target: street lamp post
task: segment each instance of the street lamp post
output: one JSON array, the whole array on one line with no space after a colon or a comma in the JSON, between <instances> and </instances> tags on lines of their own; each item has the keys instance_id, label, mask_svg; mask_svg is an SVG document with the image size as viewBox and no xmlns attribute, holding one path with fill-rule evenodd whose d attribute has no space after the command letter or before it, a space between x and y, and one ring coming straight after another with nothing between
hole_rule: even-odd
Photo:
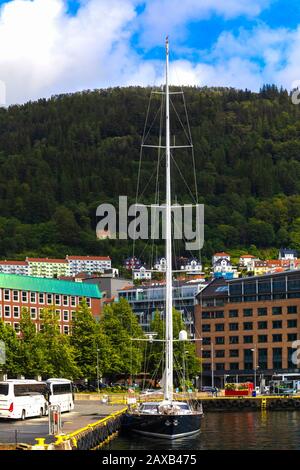
<instances>
[{"instance_id":1,"label":"street lamp post","mask_svg":"<svg viewBox=\"0 0 300 470\"><path fill-rule=\"evenodd\" d=\"M214 387L214 352L213 341L211 344L211 385L213 389Z\"/></svg>"},{"instance_id":2,"label":"street lamp post","mask_svg":"<svg viewBox=\"0 0 300 470\"><path fill-rule=\"evenodd\" d=\"M97 390L98 394L100 392L99 385L99 350L97 347Z\"/></svg>"},{"instance_id":3,"label":"street lamp post","mask_svg":"<svg viewBox=\"0 0 300 470\"><path fill-rule=\"evenodd\" d=\"M201 364L200 379L200 391L202 391L203 383L203 347L201 347Z\"/></svg>"},{"instance_id":4,"label":"street lamp post","mask_svg":"<svg viewBox=\"0 0 300 470\"><path fill-rule=\"evenodd\" d=\"M253 363L254 369L254 390L256 390L256 385L257 379L256 381L257 369L257 361L256 352L256 348L252 348L251 350L253 353L254 365Z\"/></svg>"}]
</instances>

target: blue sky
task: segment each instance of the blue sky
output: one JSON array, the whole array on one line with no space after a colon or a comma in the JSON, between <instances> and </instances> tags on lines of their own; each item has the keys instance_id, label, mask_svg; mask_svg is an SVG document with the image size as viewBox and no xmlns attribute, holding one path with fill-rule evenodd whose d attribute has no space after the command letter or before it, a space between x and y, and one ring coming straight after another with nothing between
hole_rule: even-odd
<instances>
[{"instance_id":1,"label":"blue sky","mask_svg":"<svg viewBox=\"0 0 300 470\"><path fill-rule=\"evenodd\" d=\"M0 0L0 105L4 99L3 86L6 90L6 104L18 103L58 93L113 86L142 85L158 85L163 79L164 39L167 33L170 37L173 83L207 86L228 86L257 90L265 83L273 83L291 89L300 79L300 0L98 0Z\"/></svg>"}]
</instances>

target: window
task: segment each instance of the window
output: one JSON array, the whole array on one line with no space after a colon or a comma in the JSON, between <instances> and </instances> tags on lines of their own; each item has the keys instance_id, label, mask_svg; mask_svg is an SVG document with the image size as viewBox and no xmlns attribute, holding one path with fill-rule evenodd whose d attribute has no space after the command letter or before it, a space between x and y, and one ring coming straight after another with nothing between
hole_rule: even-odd
<instances>
[{"instance_id":1,"label":"window","mask_svg":"<svg viewBox=\"0 0 300 470\"><path fill-rule=\"evenodd\" d=\"M225 338L223 337L216 337L215 340L216 340L216 344L224 344L225 342Z\"/></svg>"},{"instance_id":2,"label":"window","mask_svg":"<svg viewBox=\"0 0 300 470\"><path fill-rule=\"evenodd\" d=\"M272 328L274 329L278 329L282 328L282 321L280 320L275 320L277 321L272 321Z\"/></svg>"},{"instance_id":3,"label":"window","mask_svg":"<svg viewBox=\"0 0 300 470\"><path fill-rule=\"evenodd\" d=\"M30 295L30 302L32 303L36 303L36 294L35 292L31 292Z\"/></svg>"},{"instance_id":4,"label":"window","mask_svg":"<svg viewBox=\"0 0 300 470\"><path fill-rule=\"evenodd\" d=\"M69 335L69 326L68 325L64 325L63 328L63 332L65 335Z\"/></svg>"},{"instance_id":5,"label":"window","mask_svg":"<svg viewBox=\"0 0 300 470\"><path fill-rule=\"evenodd\" d=\"M23 303L27 303L28 301L28 292L24 291L22 291L22 301Z\"/></svg>"},{"instance_id":6,"label":"window","mask_svg":"<svg viewBox=\"0 0 300 470\"><path fill-rule=\"evenodd\" d=\"M210 319L210 312L202 312L202 319Z\"/></svg>"},{"instance_id":7,"label":"window","mask_svg":"<svg viewBox=\"0 0 300 470\"><path fill-rule=\"evenodd\" d=\"M297 321L296 319L294 320L288 320L287 323L287 327L289 328L293 328L297 327Z\"/></svg>"},{"instance_id":8,"label":"window","mask_svg":"<svg viewBox=\"0 0 300 470\"><path fill-rule=\"evenodd\" d=\"M65 295L63 297L63 304L64 306L68 306L69 304L68 297L69 296Z\"/></svg>"},{"instance_id":9,"label":"window","mask_svg":"<svg viewBox=\"0 0 300 470\"><path fill-rule=\"evenodd\" d=\"M76 311L71 311L71 317L72 321L75 320L76 315Z\"/></svg>"},{"instance_id":10,"label":"window","mask_svg":"<svg viewBox=\"0 0 300 470\"><path fill-rule=\"evenodd\" d=\"M55 294L55 305L60 305L60 295L59 294Z\"/></svg>"},{"instance_id":11,"label":"window","mask_svg":"<svg viewBox=\"0 0 300 470\"><path fill-rule=\"evenodd\" d=\"M252 330L253 328L253 323L251 322L244 322L243 325L244 330Z\"/></svg>"},{"instance_id":12,"label":"window","mask_svg":"<svg viewBox=\"0 0 300 470\"><path fill-rule=\"evenodd\" d=\"M221 358L225 357L225 351L223 350L216 350L216 356L217 358Z\"/></svg>"},{"instance_id":13,"label":"window","mask_svg":"<svg viewBox=\"0 0 300 470\"><path fill-rule=\"evenodd\" d=\"M267 329L268 325L268 322L266 321L259 321L258 324L258 329Z\"/></svg>"},{"instance_id":14,"label":"window","mask_svg":"<svg viewBox=\"0 0 300 470\"><path fill-rule=\"evenodd\" d=\"M20 308L18 306L14 306L13 309L13 317L15 318L19 318L20 316Z\"/></svg>"},{"instance_id":15,"label":"window","mask_svg":"<svg viewBox=\"0 0 300 470\"><path fill-rule=\"evenodd\" d=\"M261 307L263 308L258 308L257 310L258 316L266 316L267 314L267 308L265 307Z\"/></svg>"},{"instance_id":16,"label":"window","mask_svg":"<svg viewBox=\"0 0 300 470\"><path fill-rule=\"evenodd\" d=\"M245 336L244 337L244 344L251 343L253 343L253 336L251 335L247 335Z\"/></svg>"},{"instance_id":17,"label":"window","mask_svg":"<svg viewBox=\"0 0 300 470\"><path fill-rule=\"evenodd\" d=\"M243 309L243 313L244 317L248 317L253 315L253 310L249 308L245 309Z\"/></svg>"},{"instance_id":18,"label":"window","mask_svg":"<svg viewBox=\"0 0 300 470\"><path fill-rule=\"evenodd\" d=\"M230 365L230 370L238 370L239 368L239 363L237 362L230 362L229 367Z\"/></svg>"},{"instance_id":19,"label":"window","mask_svg":"<svg viewBox=\"0 0 300 470\"><path fill-rule=\"evenodd\" d=\"M293 314L297 313L297 306L288 306L287 309L287 313L289 314Z\"/></svg>"},{"instance_id":20,"label":"window","mask_svg":"<svg viewBox=\"0 0 300 470\"><path fill-rule=\"evenodd\" d=\"M10 301L10 290L8 289L4 289L4 300L6 301Z\"/></svg>"},{"instance_id":21,"label":"window","mask_svg":"<svg viewBox=\"0 0 300 470\"><path fill-rule=\"evenodd\" d=\"M39 293L39 302L40 304L44 304L45 300L44 298L44 294L43 293Z\"/></svg>"},{"instance_id":22,"label":"window","mask_svg":"<svg viewBox=\"0 0 300 470\"><path fill-rule=\"evenodd\" d=\"M282 314L282 307L272 307L272 314L274 315L278 315Z\"/></svg>"},{"instance_id":23,"label":"window","mask_svg":"<svg viewBox=\"0 0 300 470\"><path fill-rule=\"evenodd\" d=\"M218 331L224 331L224 324L222 323L217 324L215 326L215 330Z\"/></svg>"},{"instance_id":24,"label":"window","mask_svg":"<svg viewBox=\"0 0 300 470\"><path fill-rule=\"evenodd\" d=\"M225 368L225 364L223 363L216 363L216 370L224 370Z\"/></svg>"},{"instance_id":25,"label":"window","mask_svg":"<svg viewBox=\"0 0 300 470\"><path fill-rule=\"evenodd\" d=\"M71 296L71 306L76 306L76 297L75 296Z\"/></svg>"},{"instance_id":26,"label":"window","mask_svg":"<svg viewBox=\"0 0 300 470\"><path fill-rule=\"evenodd\" d=\"M43 308L39 308L39 318L42 319L43 317L43 311L44 309Z\"/></svg>"},{"instance_id":27,"label":"window","mask_svg":"<svg viewBox=\"0 0 300 470\"><path fill-rule=\"evenodd\" d=\"M229 343L232 344L238 344L239 342L239 337L237 336L230 336L229 339Z\"/></svg>"},{"instance_id":28,"label":"window","mask_svg":"<svg viewBox=\"0 0 300 470\"><path fill-rule=\"evenodd\" d=\"M245 349L244 352L244 368L247 370L253 370L253 351L250 349Z\"/></svg>"},{"instance_id":29,"label":"window","mask_svg":"<svg viewBox=\"0 0 300 470\"><path fill-rule=\"evenodd\" d=\"M21 332L20 331L20 324L18 323L14 323L14 329L16 332L17 333Z\"/></svg>"},{"instance_id":30,"label":"window","mask_svg":"<svg viewBox=\"0 0 300 470\"><path fill-rule=\"evenodd\" d=\"M89 307L91 307L91 300L88 296L86 299L87 305ZM224 312L222 317L215 316L217 317L215 318L220 318L224 317ZM217 316L218 314L220 312L217 312Z\"/></svg>"},{"instance_id":31,"label":"window","mask_svg":"<svg viewBox=\"0 0 300 470\"><path fill-rule=\"evenodd\" d=\"M238 357L239 355L239 350L237 349L233 349L229 350L229 356L232 357Z\"/></svg>"},{"instance_id":32,"label":"window","mask_svg":"<svg viewBox=\"0 0 300 470\"><path fill-rule=\"evenodd\" d=\"M258 365L260 369L267 369L268 367L268 359L267 361L268 355L268 351L265 347L264 349L258 349Z\"/></svg>"},{"instance_id":33,"label":"window","mask_svg":"<svg viewBox=\"0 0 300 470\"><path fill-rule=\"evenodd\" d=\"M4 317L6 318L11 317L11 313L10 306L5 305L4 308Z\"/></svg>"},{"instance_id":34,"label":"window","mask_svg":"<svg viewBox=\"0 0 300 470\"><path fill-rule=\"evenodd\" d=\"M202 324L202 331L205 332L210 332L211 330L211 325L209 324Z\"/></svg>"},{"instance_id":35,"label":"window","mask_svg":"<svg viewBox=\"0 0 300 470\"><path fill-rule=\"evenodd\" d=\"M15 302L19 302L19 292L18 290L14 290L13 293L13 301Z\"/></svg>"},{"instance_id":36,"label":"window","mask_svg":"<svg viewBox=\"0 0 300 470\"><path fill-rule=\"evenodd\" d=\"M36 307L31 307L30 310L31 319L36 319L37 317L37 311Z\"/></svg>"},{"instance_id":37,"label":"window","mask_svg":"<svg viewBox=\"0 0 300 470\"><path fill-rule=\"evenodd\" d=\"M287 336L287 340L289 341L293 341L297 340L297 333L289 333Z\"/></svg>"},{"instance_id":38,"label":"window","mask_svg":"<svg viewBox=\"0 0 300 470\"><path fill-rule=\"evenodd\" d=\"M211 351L209 350L205 350L207 351L202 351L202 358L210 358L211 356Z\"/></svg>"},{"instance_id":39,"label":"window","mask_svg":"<svg viewBox=\"0 0 300 470\"><path fill-rule=\"evenodd\" d=\"M238 317L238 310L229 310L229 318L233 318Z\"/></svg>"},{"instance_id":40,"label":"window","mask_svg":"<svg viewBox=\"0 0 300 470\"><path fill-rule=\"evenodd\" d=\"M210 337L206 337L206 339L204 336L202 343L204 345L210 345L211 343L211 339Z\"/></svg>"},{"instance_id":41,"label":"window","mask_svg":"<svg viewBox=\"0 0 300 470\"><path fill-rule=\"evenodd\" d=\"M272 337L272 341L275 342L282 342L282 334L273 334Z\"/></svg>"},{"instance_id":42,"label":"window","mask_svg":"<svg viewBox=\"0 0 300 470\"><path fill-rule=\"evenodd\" d=\"M281 369L282 367L282 348L273 348L273 368L276 369Z\"/></svg>"},{"instance_id":43,"label":"window","mask_svg":"<svg viewBox=\"0 0 300 470\"><path fill-rule=\"evenodd\" d=\"M237 331L239 328L239 324L237 323L229 323L229 330L232 331Z\"/></svg>"},{"instance_id":44,"label":"window","mask_svg":"<svg viewBox=\"0 0 300 470\"><path fill-rule=\"evenodd\" d=\"M268 341L268 336L266 335L258 335L258 343L267 343Z\"/></svg>"},{"instance_id":45,"label":"window","mask_svg":"<svg viewBox=\"0 0 300 470\"><path fill-rule=\"evenodd\" d=\"M211 369L211 364L209 364L205 363L204 365L203 363L203 371L210 371Z\"/></svg>"},{"instance_id":46,"label":"window","mask_svg":"<svg viewBox=\"0 0 300 470\"><path fill-rule=\"evenodd\" d=\"M216 311L215 314L215 318L224 318L224 311Z\"/></svg>"},{"instance_id":47,"label":"window","mask_svg":"<svg viewBox=\"0 0 300 470\"><path fill-rule=\"evenodd\" d=\"M48 305L52 305L53 301L53 297L52 294L47 294L47 303Z\"/></svg>"},{"instance_id":48,"label":"window","mask_svg":"<svg viewBox=\"0 0 300 470\"><path fill-rule=\"evenodd\" d=\"M69 321L69 312L66 310L64 310L63 313L63 321Z\"/></svg>"}]
</instances>

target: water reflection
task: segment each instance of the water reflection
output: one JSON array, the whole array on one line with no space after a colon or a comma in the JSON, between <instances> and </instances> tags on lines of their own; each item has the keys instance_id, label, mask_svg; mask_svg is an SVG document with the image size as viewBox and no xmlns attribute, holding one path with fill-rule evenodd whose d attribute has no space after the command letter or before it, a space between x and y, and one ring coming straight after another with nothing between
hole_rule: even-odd
<instances>
[{"instance_id":1,"label":"water reflection","mask_svg":"<svg viewBox=\"0 0 300 470\"><path fill-rule=\"evenodd\" d=\"M123 435L112 441L102 449L126 450L135 450L139 449L154 450L182 450L229 449L233 450L250 449L272 449L276 450L291 449L300 449L300 411L286 411L270 412L264 411L262 412L234 412L206 413L202 423L202 429L200 433L195 436L169 442L170 441L142 437L138 435Z\"/></svg>"}]
</instances>

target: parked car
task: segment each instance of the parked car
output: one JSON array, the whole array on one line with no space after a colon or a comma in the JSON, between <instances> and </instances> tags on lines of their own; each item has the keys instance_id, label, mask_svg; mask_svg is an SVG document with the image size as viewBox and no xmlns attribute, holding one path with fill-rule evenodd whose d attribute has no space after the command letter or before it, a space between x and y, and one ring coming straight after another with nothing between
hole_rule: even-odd
<instances>
[{"instance_id":1,"label":"parked car","mask_svg":"<svg viewBox=\"0 0 300 470\"><path fill-rule=\"evenodd\" d=\"M206 392L211 393L214 389L214 387L210 386L202 386L199 391L204 392Z\"/></svg>"}]
</instances>

